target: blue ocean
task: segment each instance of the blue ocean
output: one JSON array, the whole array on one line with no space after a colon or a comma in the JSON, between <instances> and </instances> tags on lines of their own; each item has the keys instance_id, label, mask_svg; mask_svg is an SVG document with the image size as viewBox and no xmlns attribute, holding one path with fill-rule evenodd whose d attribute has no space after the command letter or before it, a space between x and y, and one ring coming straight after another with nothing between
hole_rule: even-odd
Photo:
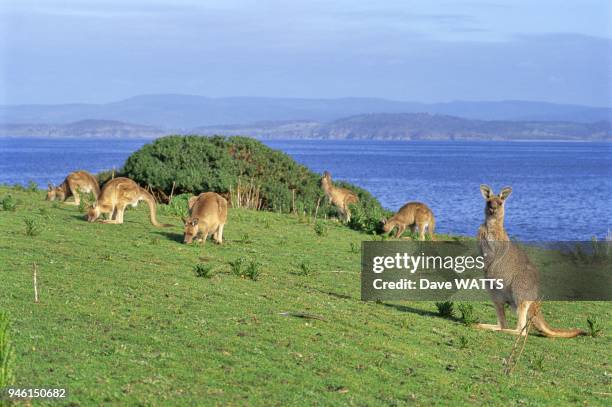
<instances>
[{"instance_id":1,"label":"blue ocean","mask_svg":"<svg viewBox=\"0 0 612 407\"><path fill-rule=\"evenodd\" d=\"M483 218L483 201L479 191L479 184L488 183L496 192L504 186L512 186L513 192L506 205L506 228L511 236L523 240L587 240L593 237L604 238L612 226L612 145L603 143L522 142L437 142L292 140L288 141L265 141L270 147L281 150L316 172L330 171L334 179L348 181L369 190L387 208L396 210L408 201L420 201L429 205L437 217L437 232L474 236ZM131 153L148 141L139 139L118 140L76 139L0 138L0 183L9 184L35 182L44 187L48 182L59 183L71 170L84 169L94 172L120 167Z\"/></svg>"}]
</instances>

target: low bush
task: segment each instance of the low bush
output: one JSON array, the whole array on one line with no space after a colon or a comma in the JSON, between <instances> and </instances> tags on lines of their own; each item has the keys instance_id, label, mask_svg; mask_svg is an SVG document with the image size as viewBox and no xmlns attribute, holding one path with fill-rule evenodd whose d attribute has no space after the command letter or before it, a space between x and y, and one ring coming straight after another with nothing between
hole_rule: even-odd
<instances>
[{"instance_id":1,"label":"low bush","mask_svg":"<svg viewBox=\"0 0 612 407\"><path fill-rule=\"evenodd\" d=\"M438 313L441 317L447 318L451 318L454 317L454 303L450 301L447 301L443 302L437 302L435 303Z\"/></svg>"},{"instance_id":2,"label":"low bush","mask_svg":"<svg viewBox=\"0 0 612 407\"><path fill-rule=\"evenodd\" d=\"M28 192L38 192L38 185L33 181L29 181L27 186L26 188Z\"/></svg>"},{"instance_id":3,"label":"low bush","mask_svg":"<svg viewBox=\"0 0 612 407\"><path fill-rule=\"evenodd\" d=\"M16 209L16 205L17 205L15 200L10 194L3 197L3 198L1 202L2 209L5 211L15 211Z\"/></svg>"},{"instance_id":4,"label":"low bush","mask_svg":"<svg viewBox=\"0 0 612 407\"><path fill-rule=\"evenodd\" d=\"M602 336L604 331L603 325L601 323L596 317L590 316L592 317L587 318L588 332L588 333L591 337L595 337Z\"/></svg>"},{"instance_id":5,"label":"low bush","mask_svg":"<svg viewBox=\"0 0 612 407\"><path fill-rule=\"evenodd\" d=\"M30 217L25 217L24 220L25 228L25 232L26 236L34 237L39 235L41 231L41 227L40 224L37 219Z\"/></svg>"},{"instance_id":6,"label":"low bush","mask_svg":"<svg viewBox=\"0 0 612 407\"><path fill-rule=\"evenodd\" d=\"M328 231L327 227L323 221L319 220L317 221L316 221L313 228L314 228L315 233L319 236L326 236L328 232Z\"/></svg>"},{"instance_id":7,"label":"low bush","mask_svg":"<svg viewBox=\"0 0 612 407\"><path fill-rule=\"evenodd\" d=\"M193 195L185 193L186 194L180 194L172 197L171 201L164 205L160 205L160 210L163 214L168 215L180 217L187 217L189 214L188 200Z\"/></svg>"},{"instance_id":8,"label":"low bush","mask_svg":"<svg viewBox=\"0 0 612 407\"><path fill-rule=\"evenodd\" d=\"M200 263L193 267L193 270L196 276L199 277L204 278L208 278L212 277L212 266L208 264Z\"/></svg>"},{"instance_id":9,"label":"low bush","mask_svg":"<svg viewBox=\"0 0 612 407\"><path fill-rule=\"evenodd\" d=\"M461 303L458 307L459 311L461 315L460 318L462 322L466 325L473 325L477 323L478 319L474 312L474 308L471 304L467 303Z\"/></svg>"},{"instance_id":10,"label":"low bush","mask_svg":"<svg viewBox=\"0 0 612 407\"><path fill-rule=\"evenodd\" d=\"M127 176L142 185L149 185L158 197L167 198L171 193L192 195L211 190L232 199L234 207L244 207L288 213L297 212L310 216L317 211L318 216L337 216L337 210L325 199L320 183L320 175L299 164L284 153L270 148L257 140L245 137L167 136L145 145L128 158L120 175ZM380 219L387 214L376 199L366 191L353 185L341 182L335 184L353 190L360 197L360 202L353 206L353 218L349 224L351 228L372 233L380 230ZM170 212L184 212L182 197L178 201L181 206L175 207L176 195L166 210Z\"/></svg>"}]
</instances>

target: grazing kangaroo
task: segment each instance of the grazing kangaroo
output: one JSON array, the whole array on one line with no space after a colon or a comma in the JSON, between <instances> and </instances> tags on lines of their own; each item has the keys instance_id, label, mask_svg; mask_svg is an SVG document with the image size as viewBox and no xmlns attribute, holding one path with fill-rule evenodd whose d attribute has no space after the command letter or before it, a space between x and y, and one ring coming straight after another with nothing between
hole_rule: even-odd
<instances>
[{"instance_id":1,"label":"grazing kangaroo","mask_svg":"<svg viewBox=\"0 0 612 407\"><path fill-rule=\"evenodd\" d=\"M157 227L169 227L174 225L166 224L159 224L156 218L156 203L154 197L147 191L139 186L137 183L130 179L122 177L118 177L113 179L105 184L96 202L89 208L87 218L88 222L94 222L101 214L105 213L110 214L110 219L103 221L103 223L118 224L122 224L125 209L129 205L136 207L139 201L143 200L147 202L150 210L150 220L153 225Z\"/></svg>"},{"instance_id":2,"label":"grazing kangaroo","mask_svg":"<svg viewBox=\"0 0 612 407\"><path fill-rule=\"evenodd\" d=\"M419 202L409 202L400 208L396 214L388 220L383 219L383 231L389 234L397 225L397 230L395 238L400 238L408 226L413 233L418 229L419 235L419 240L425 240L425 229L427 229L429 237L434 240L435 221L434 214L428 206Z\"/></svg>"},{"instance_id":3,"label":"grazing kangaroo","mask_svg":"<svg viewBox=\"0 0 612 407\"><path fill-rule=\"evenodd\" d=\"M83 193L93 193L95 199L97 199L100 194L100 189L98 180L93 175L86 171L81 170L70 173L59 186L53 186L50 182L48 185L48 190L46 199L50 201L58 200L63 202L71 196L74 196L74 202L65 202L66 204L75 205L80 205L80 196L79 191Z\"/></svg>"},{"instance_id":4,"label":"grazing kangaroo","mask_svg":"<svg viewBox=\"0 0 612 407\"><path fill-rule=\"evenodd\" d=\"M189 205L190 215L188 219L183 218L184 226L184 243L191 244L194 238L202 242L205 242L209 234L213 232L213 237L216 242L222 244L224 226L227 221L227 200L215 192L206 192L189 199ZM197 238L198 234L202 237Z\"/></svg>"},{"instance_id":5,"label":"grazing kangaroo","mask_svg":"<svg viewBox=\"0 0 612 407\"><path fill-rule=\"evenodd\" d=\"M499 195L495 195L489 186L481 185L480 190L486 202L485 209L485 222L479 227L478 238L481 252L485 257L485 277L495 279L503 279L504 288L489 290L496 309L498 323L494 325L488 324L477 324L479 328L501 331L526 336L527 332L527 325L530 319L537 330L548 337L572 338L585 333L578 329L563 330L551 328L546 322L540 310L538 299L538 291L539 285L537 268L531 263L526 253L516 244L511 242L504 228L504 203L513 190L509 187L503 188ZM518 320L516 329L508 329L505 317L505 304L509 304L517 313Z\"/></svg>"},{"instance_id":6,"label":"grazing kangaroo","mask_svg":"<svg viewBox=\"0 0 612 407\"><path fill-rule=\"evenodd\" d=\"M326 196L333 205L335 205L346 222L350 222L351 216L349 205L360 202L358 196L352 191L348 189L334 186L331 179L331 174L327 171L325 171L321 179L321 184Z\"/></svg>"}]
</instances>

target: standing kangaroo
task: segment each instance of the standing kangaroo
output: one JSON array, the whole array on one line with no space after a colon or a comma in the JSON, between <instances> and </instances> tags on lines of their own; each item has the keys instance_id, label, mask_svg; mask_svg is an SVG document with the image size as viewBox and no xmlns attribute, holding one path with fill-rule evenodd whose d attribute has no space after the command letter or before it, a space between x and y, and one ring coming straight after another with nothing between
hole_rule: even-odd
<instances>
[{"instance_id":1,"label":"standing kangaroo","mask_svg":"<svg viewBox=\"0 0 612 407\"><path fill-rule=\"evenodd\" d=\"M352 191L348 189L334 186L332 182L331 175L328 171L325 171L321 179L321 184L326 196L333 205L335 205L346 222L350 222L351 216L349 205L360 202L358 196Z\"/></svg>"},{"instance_id":2,"label":"standing kangaroo","mask_svg":"<svg viewBox=\"0 0 612 407\"><path fill-rule=\"evenodd\" d=\"M156 203L154 197L147 191L139 186L137 183L130 179L122 177L118 177L113 179L105 184L96 202L89 208L87 218L88 222L94 222L101 214L105 213L110 214L110 219L103 221L103 223L118 224L122 224L125 209L129 205L136 207L141 200L146 201L149 207L150 213L150 220L153 225L157 227L169 227L174 225L158 223L156 216Z\"/></svg>"},{"instance_id":3,"label":"standing kangaroo","mask_svg":"<svg viewBox=\"0 0 612 407\"><path fill-rule=\"evenodd\" d=\"M74 196L74 202L65 202L66 204L75 205L80 205L80 196L79 191L83 193L93 193L95 199L97 199L100 194L100 189L98 181L93 175L86 171L81 170L70 173L60 185L56 187L49 183L46 199L50 201L58 200L63 202L71 196Z\"/></svg>"},{"instance_id":4,"label":"standing kangaroo","mask_svg":"<svg viewBox=\"0 0 612 407\"><path fill-rule=\"evenodd\" d=\"M485 209L485 222L480 226L477 237L482 254L485 258L485 277L495 279L503 279L504 288L489 290L496 309L498 323L494 325L488 324L477 324L479 328L501 331L526 336L527 332L527 325L530 319L537 330L548 337L572 338L585 333L578 329L563 330L551 328L545 321L538 304L538 291L539 285L537 268L531 263L526 253L517 245L511 242L504 228L504 203L513 190L509 187L503 188L499 195L495 195L489 186L481 185L480 190L486 202ZM505 317L505 304L509 304L517 313L517 329L508 329Z\"/></svg>"},{"instance_id":5,"label":"standing kangaroo","mask_svg":"<svg viewBox=\"0 0 612 407\"><path fill-rule=\"evenodd\" d=\"M224 226L227 221L227 200L215 192L205 192L196 197L189 198L189 205L190 215L188 219L183 218L184 224L184 243L189 244L199 235L202 236L197 240L205 242L209 233L213 233L213 237L216 242L222 244Z\"/></svg>"},{"instance_id":6,"label":"standing kangaroo","mask_svg":"<svg viewBox=\"0 0 612 407\"><path fill-rule=\"evenodd\" d=\"M425 240L425 229L427 229L429 237L434 240L435 221L434 214L428 206L419 202L409 202L400 208L396 214L388 220L383 219L383 231L387 233L391 232L397 225L397 230L395 238L400 238L408 226L413 233L418 229L419 233L419 240Z\"/></svg>"}]
</instances>

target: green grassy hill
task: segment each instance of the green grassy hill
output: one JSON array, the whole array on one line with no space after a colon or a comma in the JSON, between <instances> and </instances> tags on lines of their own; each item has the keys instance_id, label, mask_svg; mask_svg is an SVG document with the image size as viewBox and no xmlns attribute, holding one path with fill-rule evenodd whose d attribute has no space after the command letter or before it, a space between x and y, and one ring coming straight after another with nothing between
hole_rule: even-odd
<instances>
[{"instance_id":1,"label":"green grassy hill","mask_svg":"<svg viewBox=\"0 0 612 407\"><path fill-rule=\"evenodd\" d=\"M149 222L145 206L127 212L125 225L87 224L77 207L43 201L43 193L11 190L0 187L0 199L10 192L17 201L16 211L0 211L0 309L10 313L16 354L15 367L16 384L27 387L66 387L70 396L62 404L80 405L121 404L167 405L222 404L238 405L339 404L373 405L432 404L579 404L602 405L611 402L610 338L605 336L562 340L531 336L512 376L504 375L504 364L516 339L512 336L474 329L455 320L438 317L433 303L366 303L359 301L360 241L373 238L328 220L320 236L309 222L296 216L231 208L223 245L183 246L180 220L158 211L161 221L178 225L173 228L154 228ZM586 318L594 315L606 323L610 315L610 303L546 303L543 312L552 326L586 328ZM230 264L240 258L259 264L260 277L255 281L234 275ZM476 314L482 321L495 322L495 311L489 303L474 303ZM32 270L37 264L41 303L33 303ZM197 277L192 268L201 263L212 269L211 278ZM41 233L27 236L25 218L33 219ZM288 312L318 315L322 320L283 315Z\"/></svg>"}]
</instances>

